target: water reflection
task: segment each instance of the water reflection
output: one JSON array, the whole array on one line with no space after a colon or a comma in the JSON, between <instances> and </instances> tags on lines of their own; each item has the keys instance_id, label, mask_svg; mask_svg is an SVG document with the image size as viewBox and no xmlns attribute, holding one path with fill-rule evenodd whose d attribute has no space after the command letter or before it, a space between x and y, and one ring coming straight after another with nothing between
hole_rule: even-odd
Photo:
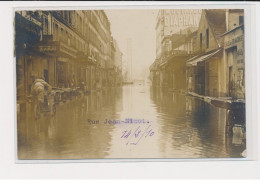
<instances>
[{"instance_id":1,"label":"water reflection","mask_svg":"<svg viewBox=\"0 0 260 186\"><path fill-rule=\"evenodd\" d=\"M239 135L231 136L226 135L226 125L228 118L226 109L214 107L203 101L181 94L167 91L167 90L151 88L147 86L133 85L129 85L118 88L112 88L78 97L58 106L56 115L52 117L48 115L36 121L30 115L31 106L27 103L26 108L27 111L18 123L18 155L19 159L76 159L99 158L209 158L240 157L240 153L245 149L245 139ZM143 119L149 122L142 124L117 124L115 125L102 123L107 119L112 120L123 120L127 118ZM132 135L137 129L141 131L138 137L134 136L130 141L137 140L139 145L133 145L129 144L126 138L121 138L124 131L132 131ZM155 135L146 138L147 128L151 129ZM89 120L100 122L94 124L89 122ZM140 137L144 133L141 141L138 141Z\"/></svg>"},{"instance_id":2,"label":"water reflection","mask_svg":"<svg viewBox=\"0 0 260 186\"><path fill-rule=\"evenodd\" d=\"M228 136L226 131L227 117L227 110L223 108L218 108L198 99L188 96L171 92L171 93L166 90L160 89L151 89L151 98L158 108L157 109L158 117L161 118L163 133L168 135L163 137L169 139L161 140L168 143L171 137L171 149L180 149L180 154L176 154L172 151L173 156L181 158L186 157L192 158L199 157L213 158L226 157L241 157L240 153L245 149L245 141L240 137L241 142L239 146L234 141L234 136Z\"/></svg>"},{"instance_id":3,"label":"water reflection","mask_svg":"<svg viewBox=\"0 0 260 186\"><path fill-rule=\"evenodd\" d=\"M101 120L107 117L113 118L117 118L116 111L117 107L120 107L119 103L116 104L116 100L120 100L123 91L112 89L111 90L101 91L69 101L57 107L57 112L54 117L46 116L38 120L34 120L33 117L28 114L25 120L18 121L18 154L20 159L74 159L97 158L103 158L107 156L107 153L110 147L111 132L113 128L113 125L92 125L88 123L88 119L97 119ZM30 107L29 103L26 107Z\"/></svg>"}]
</instances>

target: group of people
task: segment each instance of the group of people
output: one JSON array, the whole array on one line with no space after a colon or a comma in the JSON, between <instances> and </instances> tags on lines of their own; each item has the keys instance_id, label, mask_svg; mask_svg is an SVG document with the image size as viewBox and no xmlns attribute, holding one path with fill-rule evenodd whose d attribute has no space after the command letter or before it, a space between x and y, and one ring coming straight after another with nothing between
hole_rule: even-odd
<instances>
[{"instance_id":1,"label":"group of people","mask_svg":"<svg viewBox=\"0 0 260 186\"><path fill-rule=\"evenodd\" d=\"M35 117L35 119L38 119L40 117L44 110L46 110L46 109L52 112L52 105L53 99L51 99L52 94L53 96L52 86L46 82L44 77L37 77L34 81L31 87L31 95L30 97L32 98L33 106ZM74 75L73 76L73 77L68 83L66 87L67 88L73 88L77 87L77 85L79 86L80 90L86 93L86 92L88 88L87 83L85 83L83 79L80 79L78 85L75 80Z\"/></svg>"}]
</instances>

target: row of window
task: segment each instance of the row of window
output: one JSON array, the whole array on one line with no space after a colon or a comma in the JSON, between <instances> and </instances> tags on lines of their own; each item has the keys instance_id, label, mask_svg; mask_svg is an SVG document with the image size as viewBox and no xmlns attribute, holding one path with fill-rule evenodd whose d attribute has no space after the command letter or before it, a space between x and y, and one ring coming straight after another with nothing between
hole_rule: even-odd
<instances>
[{"instance_id":1,"label":"row of window","mask_svg":"<svg viewBox=\"0 0 260 186\"><path fill-rule=\"evenodd\" d=\"M87 28L86 27L86 23L80 14L75 11L75 10L73 11L59 11L62 16L68 23L73 25L82 35L83 33L83 27ZM99 19L104 26L105 24L105 28L109 29L108 22L105 22L104 14L100 13L102 11L96 11L95 10L96 14L92 13L95 11L87 11L87 14L86 14L90 19L98 32L99 33L104 37L106 31L104 31L101 27L103 26L98 24L98 19ZM104 40L106 39L104 38L103 38ZM96 17L98 16L98 18Z\"/></svg>"},{"instance_id":2,"label":"row of window","mask_svg":"<svg viewBox=\"0 0 260 186\"><path fill-rule=\"evenodd\" d=\"M101 59L105 59L105 55L108 55L110 52L109 45L103 44L104 43L108 43L104 40L104 36L104 32L100 34L94 27L90 28L90 27L87 23L83 24L81 24L85 26L84 34L85 38L89 38L89 41L94 45L94 49L93 47L88 47L87 43L78 36L71 31L68 27L62 25L57 22L53 22L53 29L48 30L50 29L49 28L48 18L44 16L43 19L43 34L46 35L50 34L51 30L53 30L53 32L54 40L58 40L80 51L86 52L90 55L96 55L97 48L100 53L101 53ZM66 13L62 16L64 16L64 18L69 19L71 18L72 13L68 13L71 11L61 11ZM78 19L81 23L81 18L77 17L78 14L74 14L75 16L73 20ZM75 27L78 25L74 23ZM92 14L94 13L89 12Z\"/></svg>"},{"instance_id":3,"label":"row of window","mask_svg":"<svg viewBox=\"0 0 260 186\"><path fill-rule=\"evenodd\" d=\"M84 42L80 40L80 39L76 37L78 36L74 36L62 27L57 24L55 24L54 29L54 38L55 40L59 40L69 45L70 46L74 47L78 50L80 51L84 51L85 48L84 43Z\"/></svg>"},{"instance_id":4,"label":"row of window","mask_svg":"<svg viewBox=\"0 0 260 186\"><path fill-rule=\"evenodd\" d=\"M90 18L92 25L102 38L104 41L108 41L110 36L107 34L109 34L109 30L110 28L103 23L99 24L98 18L99 20L100 18L99 16L99 18L95 15L93 14L95 13L90 12ZM102 25L103 24L103 26L106 26L102 28Z\"/></svg>"}]
</instances>

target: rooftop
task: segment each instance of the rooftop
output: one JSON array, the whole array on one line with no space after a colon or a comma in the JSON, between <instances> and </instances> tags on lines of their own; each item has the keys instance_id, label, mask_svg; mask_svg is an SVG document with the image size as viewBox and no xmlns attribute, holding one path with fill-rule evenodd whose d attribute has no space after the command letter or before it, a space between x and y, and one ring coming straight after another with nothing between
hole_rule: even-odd
<instances>
[{"instance_id":1,"label":"rooftop","mask_svg":"<svg viewBox=\"0 0 260 186\"><path fill-rule=\"evenodd\" d=\"M221 37L222 34L226 32L226 13L225 15L226 10L220 9L211 9L209 10L205 10L205 15L212 30L213 31L216 38L218 42Z\"/></svg>"}]
</instances>

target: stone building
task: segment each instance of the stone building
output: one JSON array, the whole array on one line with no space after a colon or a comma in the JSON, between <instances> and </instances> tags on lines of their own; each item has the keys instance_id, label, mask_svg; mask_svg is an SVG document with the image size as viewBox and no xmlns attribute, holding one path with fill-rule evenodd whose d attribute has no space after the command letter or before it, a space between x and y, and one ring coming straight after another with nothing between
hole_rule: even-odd
<instances>
[{"instance_id":1,"label":"stone building","mask_svg":"<svg viewBox=\"0 0 260 186\"><path fill-rule=\"evenodd\" d=\"M224 40L223 47L223 56L225 63L222 68L224 72L220 78L221 83L220 96L231 97L239 99L245 99L245 67L244 44L244 10L227 10L226 13L227 20L226 23L227 32L222 35Z\"/></svg>"},{"instance_id":2,"label":"stone building","mask_svg":"<svg viewBox=\"0 0 260 186\"><path fill-rule=\"evenodd\" d=\"M226 30L226 25L225 10L203 10L199 26L197 33L197 38L193 54L197 55L187 61L188 70L187 75L189 91L202 95L217 97L219 93L219 76L220 72L219 64L223 63L222 54L222 48L223 40L221 36Z\"/></svg>"},{"instance_id":3,"label":"stone building","mask_svg":"<svg viewBox=\"0 0 260 186\"><path fill-rule=\"evenodd\" d=\"M111 46L111 50L110 53L111 51L110 57L111 55L110 59L107 64L108 81L108 86L115 86L115 60L114 62L115 58L115 53L116 49L114 43L115 45L114 40L115 39L111 37L110 46Z\"/></svg>"},{"instance_id":4,"label":"stone building","mask_svg":"<svg viewBox=\"0 0 260 186\"><path fill-rule=\"evenodd\" d=\"M203 10L197 35L197 39L194 52L193 52L196 56L187 61L187 81L188 91L201 95L213 97L221 97L244 98L245 89L244 86L244 42L243 19L243 10Z\"/></svg>"},{"instance_id":5,"label":"stone building","mask_svg":"<svg viewBox=\"0 0 260 186\"><path fill-rule=\"evenodd\" d=\"M152 64L150 68L150 77L152 81L153 85L161 87L166 87L174 91L186 91L186 63L187 59L191 58L193 52L194 44L196 36L196 28L190 27L179 31L179 32L166 37L162 40L161 57Z\"/></svg>"},{"instance_id":6,"label":"stone building","mask_svg":"<svg viewBox=\"0 0 260 186\"><path fill-rule=\"evenodd\" d=\"M178 21L174 18L180 14L176 13L171 18L171 10L167 15L166 11L160 11L157 18L157 23L156 27L157 33L156 39L157 43L156 59L150 67L150 76L153 86L166 87L172 90L186 90L189 92L204 96L213 97L220 97L245 99L244 44L244 28L243 24L244 18L244 14L243 10L238 10L211 9L209 10L202 10L200 19L198 23L198 27L187 27L183 29L179 29ZM190 22L183 19L185 18L180 18L179 23L185 24ZM177 26L174 27L168 26L172 24Z\"/></svg>"},{"instance_id":7,"label":"stone building","mask_svg":"<svg viewBox=\"0 0 260 186\"><path fill-rule=\"evenodd\" d=\"M60 11L16 11L15 16L15 49L17 76L17 102L26 102L26 98L30 93L31 86L35 78L44 77L47 82L54 87L67 88L79 87L83 82L88 91L100 89L107 86L108 73L107 64L112 64L113 69L115 64L112 60L112 53L110 23L104 11L102 10L64 10Z\"/></svg>"},{"instance_id":8,"label":"stone building","mask_svg":"<svg viewBox=\"0 0 260 186\"><path fill-rule=\"evenodd\" d=\"M164 37L170 36L173 34L178 33L182 30L184 30L187 28L197 28L199 24L199 22L201 15L201 9L166 9L162 10L159 10L156 21L156 58L159 59L162 53L162 42L164 39Z\"/></svg>"},{"instance_id":9,"label":"stone building","mask_svg":"<svg viewBox=\"0 0 260 186\"><path fill-rule=\"evenodd\" d=\"M122 68L123 63L122 58L123 58L123 54L120 50L117 42L114 38L113 40L115 48L114 58L115 74L116 78L115 79L115 84L118 85L122 85L123 81L122 69L123 67Z\"/></svg>"},{"instance_id":10,"label":"stone building","mask_svg":"<svg viewBox=\"0 0 260 186\"><path fill-rule=\"evenodd\" d=\"M89 61L92 61L96 64L89 69L90 73L91 85L94 89L104 87L108 86L107 85L107 73L106 68L107 63L111 63L111 38L110 23L104 11L100 10L96 10L92 11L84 11L86 16L86 21L85 28L87 28L86 34L88 39L89 46L88 51L89 49ZM91 74L92 71L92 76Z\"/></svg>"},{"instance_id":11,"label":"stone building","mask_svg":"<svg viewBox=\"0 0 260 186\"><path fill-rule=\"evenodd\" d=\"M180 10L176 9L172 10L165 10L159 10L156 22L156 58L154 62L150 67L150 78L153 85L163 87L167 87L171 90L186 90L186 60L191 57L193 51L195 33L198 27L201 14L201 9L184 9Z\"/></svg>"}]
</instances>

